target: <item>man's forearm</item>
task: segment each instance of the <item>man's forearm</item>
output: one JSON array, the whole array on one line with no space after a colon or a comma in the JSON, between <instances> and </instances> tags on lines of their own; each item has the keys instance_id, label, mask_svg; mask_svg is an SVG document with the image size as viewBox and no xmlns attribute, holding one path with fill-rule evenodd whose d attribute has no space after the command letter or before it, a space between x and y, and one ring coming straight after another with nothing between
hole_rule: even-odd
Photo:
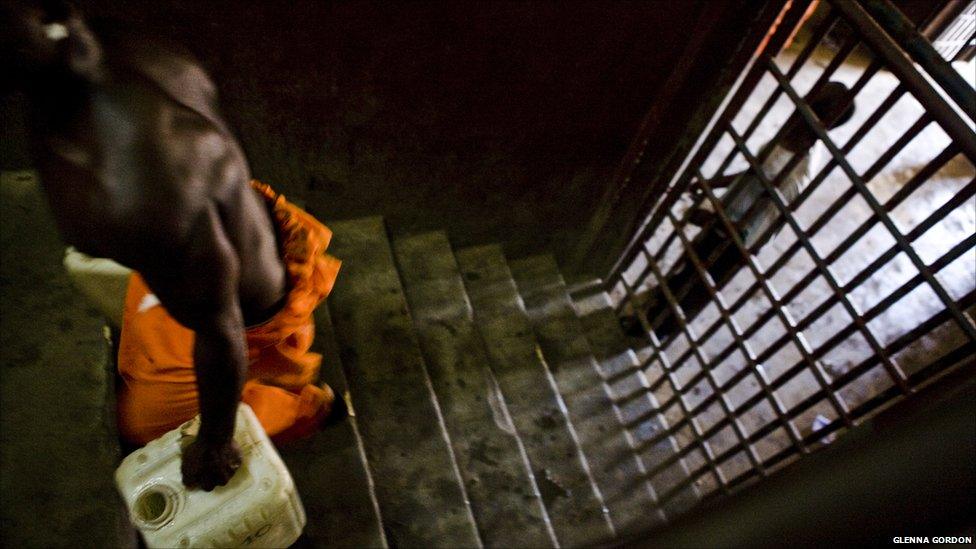
<instances>
[{"instance_id":1,"label":"man's forearm","mask_svg":"<svg viewBox=\"0 0 976 549\"><path fill-rule=\"evenodd\" d=\"M202 421L198 437L202 442L210 444L220 444L229 442L233 435L236 412L247 368L244 332L241 322L230 321L212 330L197 330L194 351L194 362L197 379L199 404Z\"/></svg>"}]
</instances>

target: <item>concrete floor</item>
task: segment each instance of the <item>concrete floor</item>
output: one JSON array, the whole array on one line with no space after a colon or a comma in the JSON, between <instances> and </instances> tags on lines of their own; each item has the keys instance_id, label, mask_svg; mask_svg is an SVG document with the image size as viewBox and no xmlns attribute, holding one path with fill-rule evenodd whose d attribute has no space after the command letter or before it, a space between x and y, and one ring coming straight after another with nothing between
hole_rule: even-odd
<instances>
[{"instance_id":1,"label":"concrete floor","mask_svg":"<svg viewBox=\"0 0 976 549\"><path fill-rule=\"evenodd\" d=\"M976 168L964 157L958 154L890 215L893 222L904 235L974 179ZM882 204L951 141L937 125L931 124L867 184L871 192ZM883 347L943 309L940 300L927 284L921 284L868 323L869 331ZM905 95L848 156L856 172L863 173L924 111L913 98ZM914 249L927 265L976 231L976 204L971 200L957 208L914 242ZM864 312L919 273L904 252L899 254L846 297L857 312ZM945 323L892 358L905 375L916 372L966 341L956 324ZM877 224L829 267L841 286L896 242L882 224ZM866 200L856 195L810 242L821 258L830 253L846 237L871 216ZM874 76L856 99L857 111L850 121L830 133L836 143L843 144L897 84L895 76L883 70ZM874 353L864 333L855 332L830 350L820 362L822 375L829 382ZM835 169L794 215L800 227L806 230L827 206L851 186L841 169ZM879 365L841 388L838 395L844 407L853 408L894 385L890 375ZM976 288L976 256L972 249L935 275L951 297L956 300ZM839 302L801 333L810 349L815 349L852 321L847 311ZM810 286L784 307L793 322L803 318L831 294L824 276L818 276ZM776 295L783 295L816 265L805 251L800 251L770 279ZM747 142L755 155L792 112L791 101L783 95ZM808 368L775 391L786 410L815 393L820 386ZM808 92L836 51L821 44L792 81L800 94ZM743 132L775 87L772 76L766 75L733 121L738 132ZM680 365L675 376L690 408L714 392L706 380L691 388L682 384L701 369L694 357ZM763 373L770 382L803 357L795 344L789 342L762 364ZM837 409L825 399L800 414L792 423L802 436L811 434L816 417L830 421L838 417ZM738 415L746 435L777 419L771 404L765 400ZM758 259L763 268L772 264L797 238L787 226L761 250ZM740 330L746 329L758 315L769 309L769 301L758 291L734 316ZM866 68L868 58L857 49L831 78L852 85ZM757 355L786 331L775 317L746 342ZM787 431L781 427L755 444L758 459L763 460L791 444ZM732 408L762 390L756 375L748 376L724 394ZM712 177L734 144L728 136L720 140L701 169L705 177ZM727 304L734 302L755 280L745 268L721 292ZM719 385L747 365L746 358L736 351L713 371ZM731 332L723 327L699 347L707 359L733 342ZM744 451L719 464L726 481L753 467ZM720 454L740 440L729 426L707 441L714 456ZM717 402L694 417L701 432L726 415ZM699 335L719 317L715 305L709 305L691 324L692 331ZM775 59L785 72L804 44L799 41ZM664 222L650 240L647 247L655 253L673 228ZM683 335L664 349L670 362L689 349ZM813 162L814 174L826 164L829 154L820 142ZM666 252L663 268L668 269L681 255L678 242ZM706 464L704 453L695 449L687 461L692 470ZM677 433L680 445L696 444L694 434L688 426ZM724 173L738 173L748 166L740 154ZM664 414L670 423L679 421L684 414L676 404ZM704 476L698 485L705 493L716 488L713 476ZM631 282L647 263L638 260L626 273ZM955 67L971 81L976 71L970 63ZM673 389L665 383L656 395L660 402L673 395ZM655 362L649 372L652 381L663 373L660 364ZM689 201L683 200L678 211L687 208ZM650 348L638 353L650 357Z\"/></svg>"}]
</instances>

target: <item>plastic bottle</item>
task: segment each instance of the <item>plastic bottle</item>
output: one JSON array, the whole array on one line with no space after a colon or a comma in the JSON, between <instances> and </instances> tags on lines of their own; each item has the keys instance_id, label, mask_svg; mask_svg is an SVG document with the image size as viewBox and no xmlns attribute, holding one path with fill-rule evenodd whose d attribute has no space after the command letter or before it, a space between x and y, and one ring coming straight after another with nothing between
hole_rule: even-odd
<instances>
[{"instance_id":1,"label":"plastic bottle","mask_svg":"<svg viewBox=\"0 0 976 549\"><path fill-rule=\"evenodd\" d=\"M147 547L289 547L300 535L306 522L306 516L290 474L249 406L241 403L238 410L234 438L241 452L242 464L228 483L209 492L198 489L187 489L183 484L180 470L181 449L192 441L199 426L199 416L125 457L115 475L117 486L127 506L132 522L142 533Z\"/></svg>"}]
</instances>

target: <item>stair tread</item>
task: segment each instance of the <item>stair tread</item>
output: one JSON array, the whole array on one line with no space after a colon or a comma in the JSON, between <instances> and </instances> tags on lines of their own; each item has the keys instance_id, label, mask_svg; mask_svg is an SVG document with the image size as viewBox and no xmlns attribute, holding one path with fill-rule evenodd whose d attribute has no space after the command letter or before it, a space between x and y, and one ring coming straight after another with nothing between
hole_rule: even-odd
<instances>
[{"instance_id":1,"label":"stair tread","mask_svg":"<svg viewBox=\"0 0 976 549\"><path fill-rule=\"evenodd\" d=\"M378 216L330 224L335 234L329 252L343 260L343 268L328 302L342 361L373 480L387 539L391 546L478 547L481 543L456 468L446 434L430 391L418 343L390 248L384 223Z\"/></svg>"},{"instance_id":2,"label":"stair tread","mask_svg":"<svg viewBox=\"0 0 976 549\"><path fill-rule=\"evenodd\" d=\"M397 239L393 247L429 375L440 405L481 536L487 547L552 546L554 541L546 526L548 518L519 446L515 429L508 421L505 405L492 376L487 352L475 325L457 263L446 235L442 232L433 232Z\"/></svg>"},{"instance_id":3,"label":"stair tread","mask_svg":"<svg viewBox=\"0 0 976 549\"><path fill-rule=\"evenodd\" d=\"M313 546L361 548L385 547L386 543L376 503L372 495L371 483L354 418L350 417L305 440L293 442L280 448L280 453L292 475L301 496L309 520L303 534ZM347 388L327 307L322 305L315 312L316 333L312 350L323 355L320 380L329 384L337 396L343 395Z\"/></svg>"},{"instance_id":4,"label":"stair tread","mask_svg":"<svg viewBox=\"0 0 976 549\"><path fill-rule=\"evenodd\" d=\"M578 300L573 304L595 356L599 362L603 376L608 382L611 398L618 403L622 421L627 425L634 424L630 431L637 446L645 469L649 471L675 455L676 442L668 439L649 446L641 444L666 429L662 419L656 412L657 403L652 393L646 390L649 385L640 365L638 357L630 347L613 310L609 297L605 292L586 298L585 304ZM657 494L662 494L688 476L687 467L682 459L675 467L669 468L650 478L650 483ZM698 496L694 487L688 486L663 505L661 511L667 516L679 514L697 503Z\"/></svg>"},{"instance_id":5,"label":"stair tread","mask_svg":"<svg viewBox=\"0 0 976 549\"><path fill-rule=\"evenodd\" d=\"M475 322L488 350L494 372L517 430L522 440L557 538L562 546L580 546L604 542L614 534L584 463L579 458L578 449L551 378L548 374L501 249L497 246L479 246L458 251L456 255L464 280L465 287L475 313Z\"/></svg>"},{"instance_id":6,"label":"stair tread","mask_svg":"<svg viewBox=\"0 0 976 549\"><path fill-rule=\"evenodd\" d=\"M581 445L614 523L622 534L636 533L653 524L656 506L653 491L644 481L643 465L637 454L606 390L601 371L554 259L546 254L510 262L512 272L530 318L540 346L566 403L570 417L576 428Z\"/></svg>"}]
</instances>

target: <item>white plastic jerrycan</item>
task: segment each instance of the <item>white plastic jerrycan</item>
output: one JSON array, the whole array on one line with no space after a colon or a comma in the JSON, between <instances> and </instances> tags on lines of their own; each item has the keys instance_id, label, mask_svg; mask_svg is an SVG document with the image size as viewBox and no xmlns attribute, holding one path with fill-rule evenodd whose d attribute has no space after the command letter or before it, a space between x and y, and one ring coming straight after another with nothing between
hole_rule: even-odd
<instances>
[{"instance_id":1,"label":"white plastic jerrycan","mask_svg":"<svg viewBox=\"0 0 976 549\"><path fill-rule=\"evenodd\" d=\"M191 442L199 427L199 416L150 443L125 458L116 472L116 484L127 506L132 521L142 533L148 547L182 548L187 547L287 547L297 540L306 524L306 516L290 474L249 406L242 403L238 409L234 438L241 452L242 463L228 483L209 492L198 489L188 489L183 485L181 471L181 447Z\"/></svg>"}]
</instances>

